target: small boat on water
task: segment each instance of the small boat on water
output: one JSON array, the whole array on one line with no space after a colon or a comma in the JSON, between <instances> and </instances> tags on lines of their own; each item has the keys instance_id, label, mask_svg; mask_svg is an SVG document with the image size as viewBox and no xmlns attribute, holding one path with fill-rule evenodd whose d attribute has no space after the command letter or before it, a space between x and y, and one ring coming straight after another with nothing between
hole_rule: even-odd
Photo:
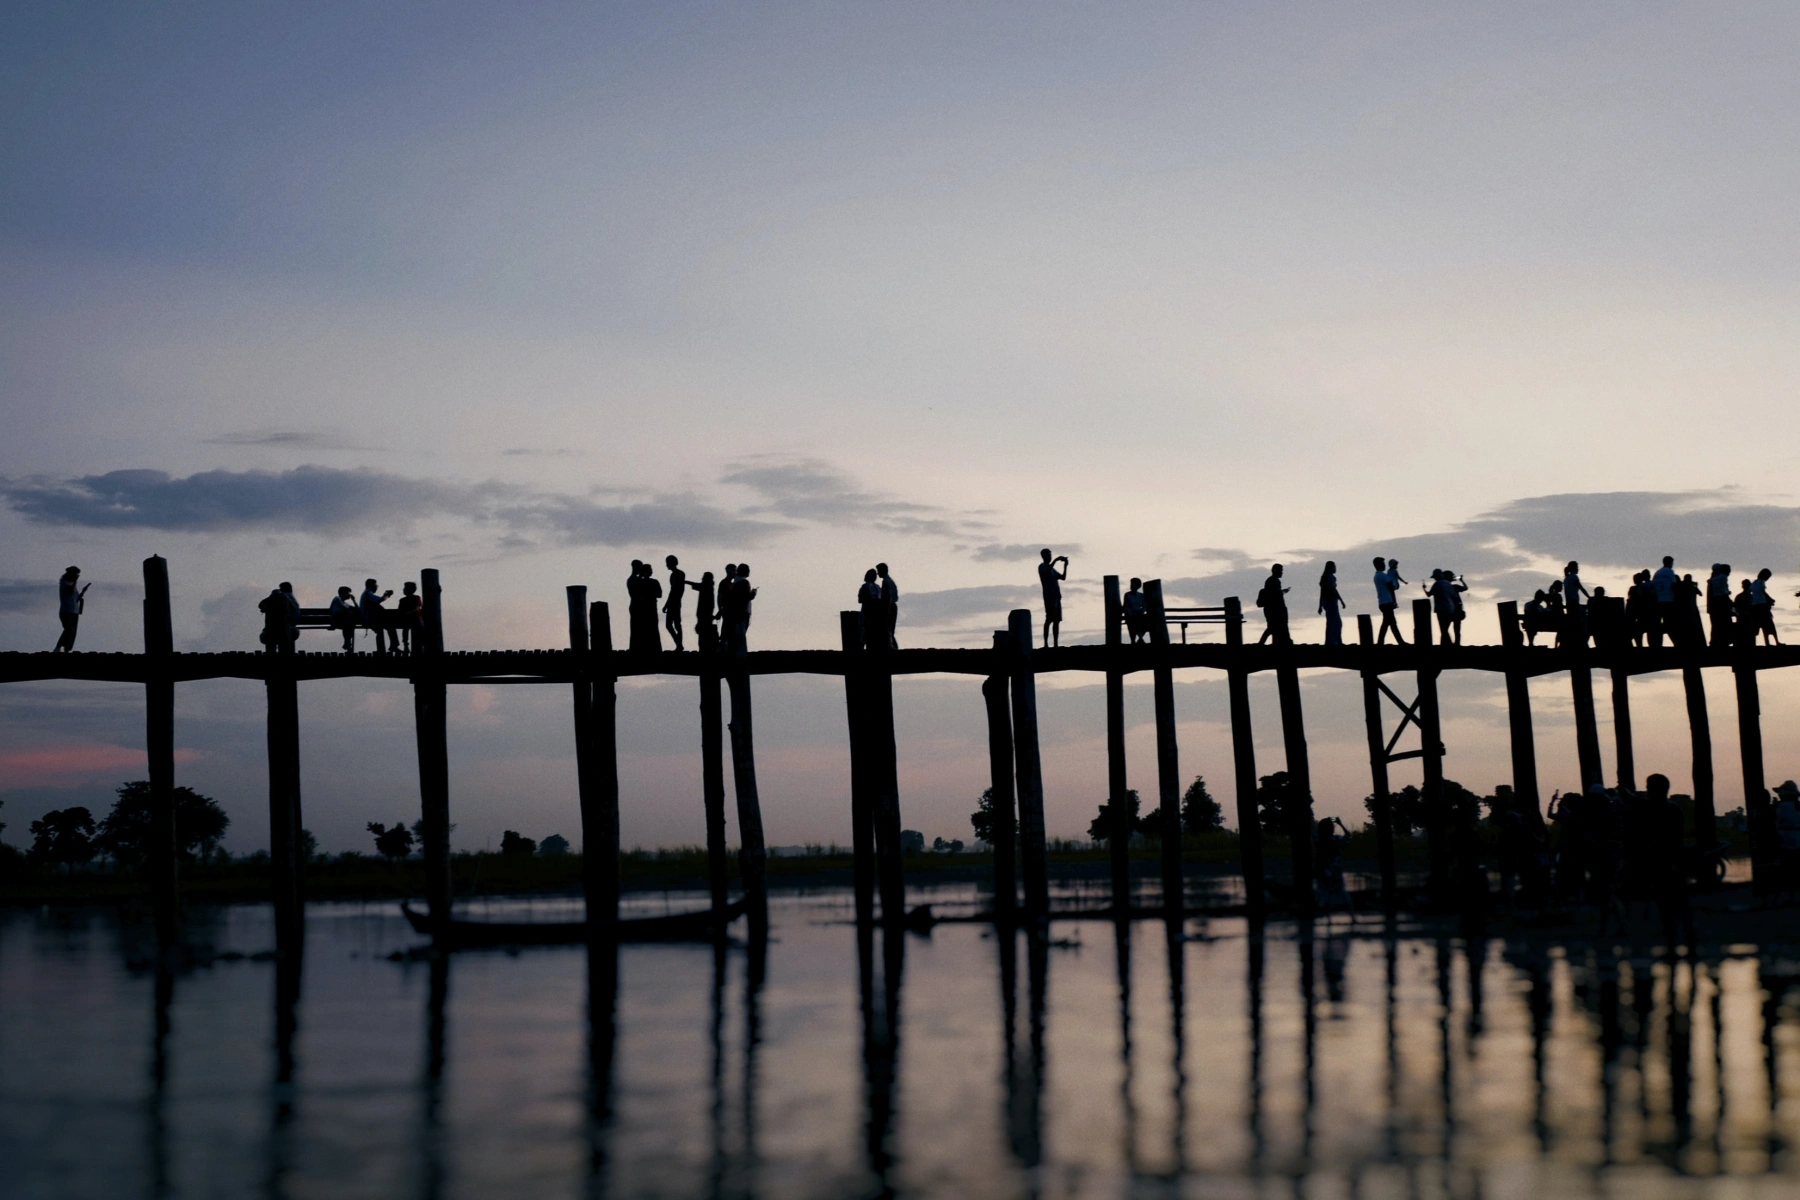
<instances>
[{"instance_id":1,"label":"small boat on water","mask_svg":"<svg viewBox=\"0 0 1800 1200\"><path fill-rule=\"evenodd\" d=\"M496 922L453 919L437 940L454 948L523 945L576 945L587 940L586 922ZM732 903L717 917L711 908L661 916L621 919L617 925L619 942L659 942L708 940L746 912L746 900L740 899ZM409 903L402 902L402 910L412 928L421 935L432 936L433 928L429 915L412 909Z\"/></svg>"}]
</instances>

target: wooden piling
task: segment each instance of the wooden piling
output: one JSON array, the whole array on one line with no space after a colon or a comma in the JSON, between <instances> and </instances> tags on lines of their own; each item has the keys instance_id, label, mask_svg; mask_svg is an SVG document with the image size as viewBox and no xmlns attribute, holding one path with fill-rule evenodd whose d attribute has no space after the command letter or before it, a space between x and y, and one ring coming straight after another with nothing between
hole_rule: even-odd
<instances>
[{"instance_id":1,"label":"wooden piling","mask_svg":"<svg viewBox=\"0 0 1800 1200\"><path fill-rule=\"evenodd\" d=\"M429 917L434 929L446 929L451 917L452 892L450 875L447 726L447 691L442 672L443 638L440 575L436 569L421 570L422 627L415 635L413 670L416 739L421 799L421 836Z\"/></svg>"},{"instance_id":2,"label":"wooden piling","mask_svg":"<svg viewBox=\"0 0 1800 1200\"><path fill-rule=\"evenodd\" d=\"M1374 804L1374 821L1376 828L1378 857L1384 906L1391 912L1397 902L1395 852L1391 814L1391 791L1388 773L1388 754L1382 728L1379 673L1365 669L1362 673L1362 688ZM1365 613L1357 616L1359 645L1368 648L1376 644L1372 617Z\"/></svg>"},{"instance_id":3,"label":"wooden piling","mask_svg":"<svg viewBox=\"0 0 1800 1200\"><path fill-rule=\"evenodd\" d=\"M1254 921L1262 918L1265 903L1264 871L1257 799L1256 765L1251 711L1248 694L1248 672L1239 665L1227 668L1227 675L1241 869L1244 880L1246 909ZM1226 642L1229 647L1242 648L1244 620L1240 597L1224 598ZM1241 655L1233 653L1230 662L1241 662Z\"/></svg>"},{"instance_id":4,"label":"wooden piling","mask_svg":"<svg viewBox=\"0 0 1800 1200\"><path fill-rule=\"evenodd\" d=\"M143 612L146 677L146 740L151 798L151 823L146 857L155 923L160 945L167 947L175 941L178 930L178 841L174 792L174 696L172 617L167 561L154 555L143 562L145 593Z\"/></svg>"},{"instance_id":5,"label":"wooden piling","mask_svg":"<svg viewBox=\"0 0 1800 1200\"><path fill-rule=\"evenodd\" d=\"M862 687L865 698L863 732L867 780L873 807L877 877L884 923L897 924L905 917L904 851L897 774L897 751L890 651L878 637L875 648L863 652Z\"/></svg>"},{"instance_id":6,"label":"wooden piling","mask_svg":"<svg viewBox=\"0 0 1800 1200\"><path fill-rule=\"evenodd\" d=\"M303 921L304 840L302 835L297 681L283 669L293 660L288 655L270 655L272 670L266 684L270 843L273 901L278 952L284 955L298 950Z\"/></svg>"},{"instance_id":7,"label":"wooden piling","mask_svg":"<svg viewBox=\"0 0 1800 1200\"><path fill-rule=\"evenodd\" d=\"M1713 760L1709 718L1702 672L1698 667L1683 668L1683 681L1690 732L1692 769L1691 784L1694 807L1693 819L1695 846L1705 852L1718 844L1714 790Z\"/></svg>"},{"instance_id":8,"label":"wooden piling","mask_svg":"<svg viewBox=\"0 0 1800 1200\"><path fill-rule=\"evenodd\" d=\"M748 905L749 925L752 936L764 936L768 928L766 855L754 758L753 723L749 677L738 658L729 669L727 683L731 701L730 740L740 833L740 872Z\"/></svg>"},{"instance_id":9,"label":"wooden piling","mask_svg":"<svg viewBox=\"0 0 1800 1200\"><path fill-rule=\"evenodd\" d=\"M1123 689L1124 673L1117 660L1121 644L1122 603L1119 575L1103 576L1105 637L1110 656L1105 677L1109 800L1114 818L1109 840L1113 907L1117 913L1128 914L1131 906L1130 858L1132 827L1127 780Z\"/></svg>"},{"instance_id":10,"label":"wooden piling","mask_svg":"<svg viewBox=\"0 0 1800 1200\"><path fill-rule=\"evenodd\" d=\"M1505 675L1507 693L1511 758L1514 793L1522 807L1528 807L1540 825L1543 821L1535 755L1535 744L1530 705L1529 676L1518 663L1525 644L1516 602L1508 601L1499 605L1503 645L1509 649L1509 665Z\"/></svg>"},{"instance_id":11,"label":"wooden piling","mask_svg":"<svg viewBox=\"0 0 1800 1200\"><path fill-rule=\"evenodd\" d=\"M1285 803L1296 913L1309 916L1313 911L1314 893L1314 825L1308 747L1305 734L1303 710L1296 667L1290 661L1282 661L1276 671L1289 790Z\"/></svg>"},{"instance_id":12,"label":"wooden piling","mask_svg":"<svg viewBox=\"0 0 1800 1200\"><path fill-rule=\"evenodd\" d=\"M567 591L570 642L576 664L573 690L579 808L582 820L583 872L586 915L592 937L606 941L616 933L619 892L619 828L616 735L616 692L612 674L610 616L605 602L587 603L585 586L570 586Z\"/></svg>"},{"instance_id":13,"label":"wooden piling","mask_svg":"<svg viewBox=\"0 0 1800 1200\"><path fill-rule=\"evenodd\" d=\"M1774 823L1773 811L1766 785L1760 718L1760 698L1756 667L1740 662L1733 667L1738 709L1739 738L1745 808L1749 824L1754 892L1760 896L1771 896L1781 890L1780 869L1780 845Z\"/></svg>"},{"instance_id":14,"label":"wooden piling","mask_svg":"<svg viewBox=\"0 0 1800 1200\"><path fill-rule=\"evenodd\" d=\"M861 612L845 611L840 613L841 648L845 656L844 684L851 773L851 804L854 896L857 921L865 924L873 920L876 876L875 843L875 805L869 781L870 767L865 729L867 722L865 688L861 661L864 651L864 637Z\"/></svg>"},{"instance_id":15,"label":"wooden piling","mask_svg":"<svg viewBox=\"0 0 1800 1200\"><path fill-rule=\"evenodd\" d=\"M1043 920L1048 910L1047 857L1043 785L1032 652L1034 634L1031 610L1021 609L1009 613L1009 629L1013 646L1011 681L1016 790L1020 816L1021 854L1026 915L1034 922Z\"/></svg>"},{"instance_id":16,"label":"wooden piling","mask_svg":"<svg viewBox=\"0 0 1800 1200\"><path fill-rule=\"evenodd\" d=\"M1584 790L1596 785L1603 785L1604 778L1597 729L1597 721L1590 666L1587 660L1587 642L1580 625L1583 616L1572 608L1569 615L1576 632L1564 642L1570 661L1570 673L1577 742L1578 760Z\"/></svg>"},{"instance_id":17,"label":"wooden piling","mask_svg":"<svg viewBox=\"0 0 1800 1200\"><path fill-rule=\"evenodd\" d=\"M1615 740L1615 764L1616 786L1634 791L1637 787L1632 732L1629 693L1629 672L1615 666L1611 671L1611 694Z\"/></svg>"},{"instance_id":18,"label":"wooden piling","mask_svg":"<svg viewBox=\"0 0 1800 1200\"><path fill-rule=\"evenodd\" d=\"M985 679L982 689L986 707L990 766L990 793L992 805L994 915L1009 942L1012 937L1011 928L1017 917L1016 817L1013 762L1014 742L1009 699L1009 680L1005 674L994 674ZM996 659L1010 662L1012 651L1011 634L995 631L994 638Z\"/></svg>"},{"instance_id":19,"label":"wooden piling","mask_svg":"<svg viewBox=\"0 0 1800 1200\"><path fill-rule=\"evenodd\" d=\"M1180 801L1181 797L1177 729L1174 707L1172 671L1168 656L1169 638L1161 579L1153 579L1144 584L1151 642L1157 653L1153 669L1160 818L1162 834L1161 870L1165 915L1179 918L1184 908Z\"/></svg>"},{"instance_id":20,"label":"wooden piling","mask_svg":"<svg viewBox=\"0 0 1800 1200\"><path fill-rule=\"evenodd\" d=\"M1428 840L1429 886L1434 903L1445 903L1450 895L1451 843L1443 784L1443 748L1437 682L1439 670L1434 649L1432 604L1430 600L1418 599L1413 602L1414 648L1421 660L1417 673L1417 697L1423 776L1423 805Z\"/></svg>"},{"instance_id":21,"label":"wooden piling","mask_svg":"<svg viewBox=\"0 0 1800 1200\"><path fill-rule=\"evenodd\" d=\"M701 653L706 657L699 675L702 761L702 795L706 829L709 886L713 910L720 913L728 906L729 870L725 801L723 713L717 639L702 637Z\"/></svg>"}]
</instances>

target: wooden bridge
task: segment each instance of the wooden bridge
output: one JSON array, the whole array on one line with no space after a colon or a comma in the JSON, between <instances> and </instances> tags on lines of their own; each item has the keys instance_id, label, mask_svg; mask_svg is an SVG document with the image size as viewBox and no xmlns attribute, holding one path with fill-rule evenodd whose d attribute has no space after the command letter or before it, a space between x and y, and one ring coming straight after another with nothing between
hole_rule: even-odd
<instances>
[{"instance_id":1,"label":"wooden bridge","mask_svg":"<svg viewBox=\"0 0 1800 1200\"><path fill-rule=\"evenodd\" d=\"M173 942L178 912L174 810L174 688L180 683L219 678L262 679L267 687L271 848L278 933L296 937L304 915L297 685L303 681L357 677L403 679L413 683L428 905L433 928L448 929L451 914L446 689L459 684L559 684L571 687L589 937L608 941L618 920L619 832L615 682L630 675L688 676L700 681L702 780L712 905L722 913L728 900L724 777L727 729L740 836L740 866L753 932L767 929L765 853L755 767L751 678L776 674L832 675L845 679L856 903L858 921L894 923L904 918L904 880L892 678L910 674L961 674L983 679L995 814L993 919L1038 925L1050 915L1035 676L1060 671L1100 672L1106 679L1109 791L1118 827L1110 840L1114 911L1131 912L1123 677L1148 670L1154 678L1158 797L1163 829L1179 829L1180 782L1172 672L1180 667L1219 670L1227 675L1240 851L1248 912L1260 917L1267 902L1247 678L1260 670L1276 673L1290 801L1292 880L1311 879L1312 789L1298 671L1317 668L1355 671L1362 680L1383 897L1391 910L1397 896L1387 768L1396 760L1422 759L1432 898L1445 899L1450 866L1437 679L1445 670L1502 674L1507 684L1513 787L1523 805L1541 812L1527 679L1566 672L1571 680L1576 745L1584 787L1603 783L1592 672L1610 673L1617 785L1636 788L1629 703L1631 675L1681 672L1690 722L1696 845L1716 842L1711 742L1701 669L1725 666L1733 670L1754 876L1759 892L1774 886L1779 854L1763 772L1758 671L1800 665L1800 647L1526 646L1515 604L1500 604L1500 645L1434 645L1430 601L1414 601L1412 644L1376 645L1369 615L1359 616L1356 645L1246 645L1242 607L1235 597L1212 609L1165 609L1160 581L1146 582L1150 641L1124 645L1118 577L1105 577L1105 644L1034 649L1031 611L1015 610L988 648L865 650L860 613L841 613L839 649L635 653L613 649L608 605L588 602L584 586L567 588L569 648L446 652L438 571L422 570L423 624L411 655L323 653L175 653L166 563L154 556L144 562L144 653L0 653L0 683L55 679L124 682L145 686L148 767L157 821L150 871L159 934ZM1161 862L1163 912L1179 917L1183 903L1181 839L1164 837ZM1222 623L1224 642L1172 642L1169 626L1186 622ZM1289 905L1303 916L1311 910L1310 887L1290 890ZM1416 695L1408 702L1386 680L1410 675ZM1409 728L1417 733L1417 748L1395 750ZM1390 730L1384 700L1400 714Z\"/></svg>"}]
</instances>

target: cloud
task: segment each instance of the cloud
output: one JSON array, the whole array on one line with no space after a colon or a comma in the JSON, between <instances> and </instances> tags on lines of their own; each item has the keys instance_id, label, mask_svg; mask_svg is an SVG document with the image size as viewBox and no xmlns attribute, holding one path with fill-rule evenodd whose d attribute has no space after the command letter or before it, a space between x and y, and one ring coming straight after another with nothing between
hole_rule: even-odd
<instances>
[{"instance_id":1,"label":"cloud","mask_svg":"<svg viewBox=\"0 0 1800 1200\"><path fill-rule=\"evenodd\" d=\"M1800 508L1743 502L1743 493L1734 487L1700 491L1558 494L1517 500L1479 517L1465 527L1468 531L1504 535L1525 549L1549 558L1615 565L1654 566L1664 554L1676 556L1678 564L1698 570L1714 561L1731 561L1744 568L1791 563L1800 551Z\"/></svg>"},{"instance_id":2,"label":"cloud","mask_svg":"<svg viewBox=\"0 0 1800 1200\"><path fill-rule=\"evenodd\" d=\"M54 611L58 601L58 587L55 579L24 580L20 579L0 579L0 612L13 613L36 611Z\"/></svg>"},{"instance_id":3,"label":"cloud","mask_svg":"<svg viewBox=\"0 0 1800 1200\"><path fill-rule=\"evenodd\" d=\"M974 562L1018 562L1039 560L1044 543L989 543L974 547L970 557ZM1073 557L1079 556L1084 551L1080 543L1054 543L1055 552L1069 555Z\"/></svg>"},{"instance_id":4,"label":"cloud","mask_svg":"<svg viewBox=\"0 0 1800 1200\"><path fill-rule=\"evenodd\" d=\"M1037 606L1042 596L1036 585L987 585L957 588L903 595L901 601L902 619L906 624L930 628L959 624L976 617L993 615L997 627L1004 624L1005 615L1013 609Z\"/></svg>"},{"instance_id":5,"label":"cloud","mask_svg":"<svg viewBox=\"0 0 1800 1200\"><path fill-rule=\"evenodd\" d=\"M589 497L546 496L496 509L494 516L515 531L542 531L563 544L618 546L649 543L752 547L766 544L769 539L794 528L788 524L742 516L706 502L690 494L662 495L638 503L608 504Z\"/></svg>"},{"instance_id":6,"label":"cloud","mask_svg":"<svg viewBox=\"0 0 1800 1200\"><path fill-rule=\"evenodd\" d=\"M311 449L357 449L362 448L337 434L315 431L273 429L275 430L234 431L203 439L204 444Z\"/></svg>"},{"instance_id":7,"label":"cloud","mask_svg":"<svg viewBox=\"0 0 1800 1200\"><path fill-rule=\"evenodd\" d=\"M498 485L465 486L400 476L373 469L339 469L308 465L281 472L215 470L178 478L158 470L122 470L67 480L44 479L0 480L0 498L28 519L45 524L99 528L143 528L173 531L291 530L309 532L335 531L445 513L476 514Z\"/></svg>"},{"instance_id":8,"label":"cloud","mask_svg":"<svg viewBox=\"0 0 1800 1200\"><path fill-rule=\"evenodd\" d=\"M984 535L990 524L971 515L959 515L941 507L904 500L891 494L866 490L848 475L821 459L756 456L730 463L722 480L746 487L761 496L761 503L746 510L827 525L864 525L890 534L965 538Z\"/></svg>"},{"instance_id":9,"label":"cloud","mask_svg":"<svg viewBox=\"0 0 1800 1200\"><path fill-rule=\"evenodd\" d=\"M504 449L500 452L503 456L518 457L570 457L583 455L585 451L567 448L548 448L512 447Z\"/></svg>"}]
</instances>

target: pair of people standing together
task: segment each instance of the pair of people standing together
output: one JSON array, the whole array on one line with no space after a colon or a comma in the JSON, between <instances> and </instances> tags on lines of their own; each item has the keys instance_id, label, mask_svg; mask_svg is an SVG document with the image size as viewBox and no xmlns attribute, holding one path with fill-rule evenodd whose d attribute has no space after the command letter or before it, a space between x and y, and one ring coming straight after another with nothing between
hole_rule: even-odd
<instances>
[{"instance_id":1,"label":"pair of people standing together","mask_svg":"<svg viewBox=\"0 0 1800 1200\"><path fill-rule=\"evenodd\" d=\"M875 568L866 571L857 598L861 612L864 644L865 649L897 649L896 627L899 592L886 563L878 563Z\"/></svg>"},{"instance_id":2,"label":"pair of people standing together","mask_svg":"<svg viewBox=\"0 0 1800 1200\"><path fill-rule=\"evenodd\" d=\"M684 650L683 607L687 591L692 588L696 597L696 631L701 651L712 650L723 633L727 647L743 648L751 615L751 604L757 593L750 584L748 563L726 564L723 581L715 583L713 572L704 572L699 582L690 585L676 555L667 555L664 561L669 573L667 597L650 564L634 559L627 583L630 638L629 647L633 653L657 653L663 651L662 632L669 633L676 651Z\"/></svg>"}]
</instances>

